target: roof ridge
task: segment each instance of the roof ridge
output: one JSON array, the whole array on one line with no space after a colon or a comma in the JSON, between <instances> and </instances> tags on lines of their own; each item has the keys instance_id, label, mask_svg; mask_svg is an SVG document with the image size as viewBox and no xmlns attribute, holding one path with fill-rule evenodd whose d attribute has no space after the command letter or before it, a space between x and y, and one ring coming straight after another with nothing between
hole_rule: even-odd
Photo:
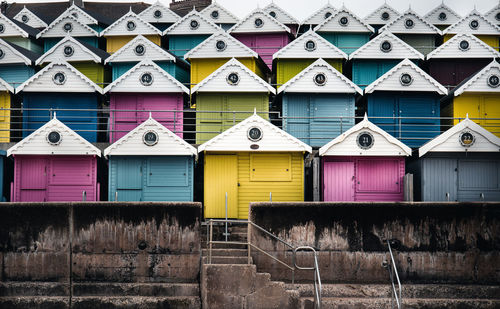
<instances>
[{"instance_id":1,"label":"roof ridge","mask_svg":"<svg viewBox=\"0 0 500 309\"><path fill-rule=\"evenodd\" d=\"M4 19L5 21L6 22L17 29L17 30L23 34L25 38L29 37L29 33L23 29L12 20L4 14L0 13L0 19Z\"/></svg>"},{"instance_id":2,"label":"roof ridge","mask_svg":"<svg viewBox=\"0 0 500 309\"><path fill-rule=\"evenodd\" d=\"M219 3L215 1L214 0L211 4L199 12L202 15L215 7L218 9L223 11L238 22L240 19L236 16L230 11Z\"/></svg>"},{"instance_id":3,"label":"roof ridge","mask_svg":"<svg viewBox=\"0 0 500 309\"><path fill-rule=\"evenodd\" d=\"M384 2L383 4L374 10L363 18L365 20L370 18L374 16L375 14L376 13L380 11L380 10L385 8L392 11L398 15L398 16L402 13L400 13L395 9L391 6L386 3L388 2Z\"/></svg>"},{"instance_id":4,"label":"roof ridge","mask_svg":"<svg viewBox=\"0 0 500 309\"><path fill-rule=\"evenodd\" d=\"M65 19L68 18L79 24L85 28L87 30L95 34L96 37L99 37L100 35L98 32L91 28L87 25L81 22L77 19L70 15L66 16L57 18L43 30L37 35L37 39L40 38L46 33L50 30L54 28L57 24L61 22Z\"/></svg>"},{"instance_id":5,"label":"roof ridge","mask_svg":"<svg viewBox=\"0 0 500 309\"><path fill-rule=\"evenodd\" d=\"M2 45L6 47L14 53L19 56L23 58L26 61L24 62L26 65L30 65L32 64L32 60L27 57L14 47L12 44L15 44L4 40L3 38L0 38L0 45ZM22 48L21 46L18 47Z\"/></svg>"},{"instance_id":6,"label":"roof ridge","mask_svg":"<svg viewBox=\"0 0 500 309\"><path fill-rule=\"evenodd\" d=\"M49 25L36 14L33 11L29 10L24 4L24 7L15 15L14 15L13 19L16 19L17 16L23 14L23 12L27 12L33 15L37 20L39 22L46 27Z\"/></svg>"},{"instance_id":7,"label":"roof ridge","mask_svg":"<svg viewBox=\"0 0 500 309\"><path fill-rule=\"evenodd\" d=\"M263 9L258 8L256 9L255 9L237 23L229 29L226 31L229 33L233 32L245 22L250 19L250 18L256 14L261 14L266 18L267 18L272 22L278 26L284 29L284 31L288 32L289 33L291 32L290 28L280 22L266 13Z\"/></svg>"},{"instance_id":8,"label":"roof ridge","mask_svg":"<svg viewBox=\"0 0 500 309\"><path fill-rule=\"evenodd\" d=\"M429 27L438 34L441 35L442 31L433 25L431 24L425 19L417 13L411 9L410 9L400 15L395 19L389 23L385 25L380 29L379 30L380 32L387 31L385 30L389 31L388 29L397 22L402 19L407 15L410 14L414 16L419 20Z\"/></svg>"},{"instance_id":9,"label":"roof ridge","mask_svg":"<svg viewBox=\"0 0 500 309\"><path fill-rule=\"evenodd\" d=\"M360 17L355 14L350 10L345 7L340 8L342 9L335 11L332 15L327 18L320 24L318 24L315 28L314 26L314 31L316 32L331 21L338 15L342 13L346 13L363 25L367 30L373 33L375 31L373 27L363 21Z\"/></svg>"},{"instance_id":10,"label":"roof ridge","mask_svg":"<svg viewBox=\"0 0 500 309\"><path fill-rule=\"evenodd\" d=\"M330 4L329 0L324 6L320 8L304 19L301 23L302 25L306 25L308 20L312 19L316 16L321 12L328 9L332 9L335 13L336 12L339 10Z\"/></svg>"},{"instance_id":11,"label":"roof ridge","mask_svg":"<svg viewBox=\"0 0 500 309\"><path fill-rule=\"evenodd\" d=\"M222 30L216 32L192 49L187 52L184 56L184 59L189 59L189 57L193 55L200 49L207 45L215 36L222 35L228 39L232 42L249 52L254 58L258 58L258 54L250 48L226 32Z\"/></svg>"},{"instance_id":12,"label":"roof ridge","mask_svg":"<svg viewBox=\"0 0 500 309\"><path fill-rule=\"evenodd\" d=\"M431 15L436 12L440 9L444 9L448 10L448 12L452 13L452 14L459 19L463 17L457 13L450 7L443 3L445 2L443 0L440 4L423 16L424 19L426 19Z\"/></svg>"},{"instance_id":13,"label":"roof ridge","mask_svg":"<svg viewBox=\"0 0 500 309\"><path fill-rule=\"evenodd\" d=\"M141 40L146 44L147 44L153 48L158 50L158 51L167 55L171 58L172 61L176 62L176 58L171 53L164 49L160 46L143 36L143 35L139 34L132 39L105 60L105 64L114 62L112 61L117 58L126 51L129 47L134 45L137 41L141 41Z\"/></svg>"},{"instance_id":14,"label":"roof ridge","mask_svg":"<svg viewBox=\"0 0 500 309\"><path fill-rule=\"evenodd\" d=\"M67 35L65 37L58 42L46 52L43 54L36 60L35 65L39 65L43 60L51 54L60 46L68 42L72 42L78 45L89 53L94 57L94 60L96 63L100 63L102 59L99 55L96 54L85 46L79 41L75 38L71 36Z\"/></svg>"},{"instance_id":15,"label":"roof ridge","mask_svg":"<svg viewBox=\"0 0 500 309\"><path fill-rule=\"evenodd\" d=\"M145 21L137 14L131 10L125 14L103 30L101 32L100 36L103 36L117 25L126 18L131 17L135 18L142 23L152 30L157 34L161 36L162 35L162 31L161 31L149 23Z\"/></svg>"},{"instance_id":16,"label":"roof ridge","mask_svg":"<svg viewBox=\"0 0 500 309\"><path fill-rule=\"evenodd\" d=\"M265 10L271 8L271 7L276 9L282 13L286 16L291 19L296 23L300 25L301 24L300 21L293 16L289 13L283 9L275 3L273 2L275 1L271 1L268 5L263 8L262 10Z\"/></svg>"},{"instance_id":17,"label":"roof ridge","mask_svg":"<svg viewBox=\"0 0 500 309\"><path fill-rule=\"evenodd\" d=\"M432 58L436 55L438 54L449 46L465 36L479 44L484 48L493 53L497 54L496 57L500 57L500 53L496 50L479 39L473 34L471 33L460 33L462 34L457 34L455 35L450 39L439 46L427 55L426 58L427 60ZM494 58L495 56L491 57Z\"/></svg>"},{"instance_id":18,"label":"roof ridge","mask_svg":"<svg viewBox=\"0 0 500 309\"><path fill-rule=\"evenodd\" d=\"M414 48L387 30L385 30L373 39L369 41L349 55L349 60L353 59L360 54L366 49L367 49L379 41L383 40L384 37L389 37L402 46L412 53L420 59L424 60L425 56ZM398 58L392 58L395 59L400 59ZM408 58L411 59L415 59L413 58ZM407 58L409 57L404 57Z\"/></svg>"},{"instance_id":19,"label":"roof ridge","mask_svg":"<svg viewBox=\"0 0 500 309\"><path fill-rule=\"evenodd\" d=\"M288 50L294 47L302 41L305 40L307 36L311 36L318 40L324 44L325 44L331 49L332 49L339 54L344 56L344 59L348 59L348 55L337 47L328 41L311 29L295 39L282 48L275 53L273 55L273 59L279 59L278 57L283 55L284 53L288 52Z\"/></svg>"},{"instance_id":20,"label":"roof ridge","mask_svg":"<svg viewBox=\"0 0 500 309\"><path fill-rule=\"evenodd\" d=\"M166 35L170 32L176 28L182 23L189 18L194 15L200 18L206 22L211 26L215 28L215 32L216 31L220 30L220 27L219 27L214 23L199 12L195 10L192 10L187 14L180 19L162 32L162 35Z\"/></svg>"},{"instance_id":21,"label":"roof ridge","mask_svg":"<svg viewBox=\"0 0 500 309\"><path fill-rule=\"evenodd\" d=\"M477 16L495 29L500 32L500 27L495 24L483 15L474 9L469 13L458 21L451 25L443 31L443 34L447 34L456 27L467 19L474 15ZM450 33L453 34L455 33Z\"/></svg>"},{"instance_id":22,"label":"roof ridge","mask_svg":"<svg viewBox=\"0 0 500 309\"><path fill-rule=\"evenodd\" d=\"M498 63L494 58L492 62L491 62L486 66L478 72L476 73L467 80L461 85L457 86L457 88L453 90L453 92L454 96L458 96L462 94L464 92L473 84L487 72L492 68L495 67L499 69L500 69L500 63Z\"/></svg>"}]
</instances>

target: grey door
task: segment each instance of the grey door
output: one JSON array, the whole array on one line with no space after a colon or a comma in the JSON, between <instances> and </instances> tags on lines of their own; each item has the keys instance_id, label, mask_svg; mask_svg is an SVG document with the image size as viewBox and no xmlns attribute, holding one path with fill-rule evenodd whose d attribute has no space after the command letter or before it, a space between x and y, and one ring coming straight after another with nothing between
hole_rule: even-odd
<instances>
[{"instance_id":1,"label":"grey door","mask_svg":"<svg viewBox=\"0 0 500 309\"><path fill-rule=\"evenodd\" d=\"M422 197L423 201L457 201L457 159L435 158L428 158L423 161L422 186Z\"/></svg>"}]
</instances>

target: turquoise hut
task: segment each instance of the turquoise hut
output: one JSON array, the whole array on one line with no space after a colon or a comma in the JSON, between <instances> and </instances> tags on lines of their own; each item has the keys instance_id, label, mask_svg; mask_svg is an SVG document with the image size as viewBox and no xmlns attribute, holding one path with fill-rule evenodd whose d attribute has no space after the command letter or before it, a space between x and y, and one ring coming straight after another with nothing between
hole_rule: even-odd
<instances>
[{"instance_id":1,"label":"turquoise hut","mask_svg":"<svg viewBox=\"0 0 500 309\"><path fill-rule=\"evenodd\" d=\"M32 52L15 44L9 42L2 39L0 39L0 78L7 82L14 88L18 86L35 74L35 70L32 65L40 55Z\"/></svg>"},{"instance_id":2,"label":"turquoise hut","mask_svg":"<svg viewBox=\"0 0 500 309\"><path fill-rule=\"evenodd\" d=\"M104 150L104 155L109 158L109 177L108 200L113 201L193 201L193 187L194 161L197 155L197 150L151 117Z\"/></svg>"}]
</instances>

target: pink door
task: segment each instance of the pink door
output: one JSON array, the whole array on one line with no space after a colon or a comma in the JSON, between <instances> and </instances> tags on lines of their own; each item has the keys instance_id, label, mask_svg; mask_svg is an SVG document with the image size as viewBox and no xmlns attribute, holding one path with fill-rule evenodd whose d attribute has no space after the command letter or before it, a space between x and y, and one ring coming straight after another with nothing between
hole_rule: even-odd
<instances>
[{"instance_id":1,"label":"pink door","mask_svg":"<svg viewBox=\"0 0 500 309\"><path fill-rule=\"evenodd\" d=\"M85 194L85 199L88 201L95 201L95 193L96 187L94 181L94 159L90 156L83 157L79 156L62 156L60 157L54 156L50 161L49 183L47 197L47 201L82 201Z\"/></svg>"},{"instance_id":2,"label":"pink door","mask_svg":"<svg viewBox=\"0 0 500 309\"><path fill-rule=\"evenodd\" d=\"M139 119L139 124L148 119L149 117L149 113L151 110L152 117L170 130L176 133L178 136L183 137L182 133L183 127L183 106L182 95L174 94L176 95L158 94L148 94L148 95L139 100L139 110L144 110L144 112L140 112Z\"/></svg>"},{"instance_id":3,"label":"pink door","mask_svg":"<svg viewBox=\"0 0 500 309\"><path fill-rule=\"evenodd\" d=\"M24 158L19 158L18 164L20 169L18 176L20 176L19 183L20 188L18 196L15 201L24 202L41 202L46 201L47 171L47 162L45 158L35 157L26 157Z\"/></svg>"},{"instance_id":4,"label":"pink door","mask_svg":"<svg viewBox=\"0 0 500 309\"><path fill-rule=\"evenodd\" d=\"M137 94L112 94L110 101L110 116L111 120L110 141L112 143L119 139L137 126Z\"/></svg>"},{"instance_id":5,"label":"pink door","mask_svg":"<svg viewBox=\"0 0 500 309\"><path fill-rule=\"evenodd\" d=\"M354 162L324 162L324 176L323 183L324 189L323 193L324 201L354 201L355 197L354 190Z\"/></svg>"},{"instance_id":6,"label":"pink door","mask_svg":"<svg viewBox=\"0 0 500 309\"><path fill-rule=\"evenodd\" d=\"M275 53L285 46L287 43L285 38L286 34L265 34L263 35L257 35L256 38L255 50L263 60L270 69L272 69L273 54Z\"/></svg>"},{"instance_id":7,"label":"pink door","mask_svg":"<svg viewBox=\"0 0 500 309\"><path fill-rule=\"evenodd\" d=\"M356 182L356 192L365 193L399 193L401 188L400 183L401 182L399 170L399 159L386 159L374 160L375 159L364 160L360 159L357 164Z\"/></svg>"}]
</instances>

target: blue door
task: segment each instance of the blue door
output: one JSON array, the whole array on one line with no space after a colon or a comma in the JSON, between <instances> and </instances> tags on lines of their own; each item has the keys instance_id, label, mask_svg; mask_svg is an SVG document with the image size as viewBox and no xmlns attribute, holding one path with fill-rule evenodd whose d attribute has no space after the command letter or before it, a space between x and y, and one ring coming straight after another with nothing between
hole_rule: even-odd
<instances>
[{"instance_id":1,"label":"blue door","mask_svg":"<svg viewBox=\"0 0 500 309\"><path fill-rule=\"evenodd\" d=\"M320 147L324 145L339 135L346 131L354 125L354 98L352 95L336 94L313 94L310 98L310 108L312 116L310 128L310 136L311 138L310 145Z\"/></svg>"},{"instance_id":2,"label":"blue door","mask_svg":"<svg viewBox=\"0 0 500 309\"><path fill-rule=\"evenodd\" d=\"M310 108L309 95L291 94L286 94L283 100L284 126L284 130L293 136L299 139L303 142L310 145Z\"/></svg>"},{"instance_id":3,"label":"blue door","mask_svg":"<svg viewBox=\"0 0 500 309\"><path fill-rule=\"evenodd\" d=\"M402 142L411 147L418 147L427 142L427 141L440 134L440 123L438 118L439 116L439 109L434 98L427 96L423 96L416 94L412 97L399 97L399 114L401 118L400 136Z\"/></svg>"},{"instance_id":4,"label":"blue door","mask_svg":"<svg viewBox=\"0 0 500 309\"><path fill-rule=\"evenodd\" d=\"M112 158L111 163L109 163L115 165L111 167L110 176L110 187L109 198L110 200L125 201L142 201L143 177L143 161L141 158L127 157L119 158ZM112 182L117 185L113 187Z\"/></svg>"},{"instance_id":5,"label":"blue door","mask_svg":"<svg viewBox=\"0 0 500 309\"><path fill-rule=\"evenodd\" d=\"M144 186L143 201L193 201L192 180L192 173L193 169L192 164L192 158L183 156L163 156L159 157L147 157L145 170L146 174Z\"/></svg>"}]
</instances>

